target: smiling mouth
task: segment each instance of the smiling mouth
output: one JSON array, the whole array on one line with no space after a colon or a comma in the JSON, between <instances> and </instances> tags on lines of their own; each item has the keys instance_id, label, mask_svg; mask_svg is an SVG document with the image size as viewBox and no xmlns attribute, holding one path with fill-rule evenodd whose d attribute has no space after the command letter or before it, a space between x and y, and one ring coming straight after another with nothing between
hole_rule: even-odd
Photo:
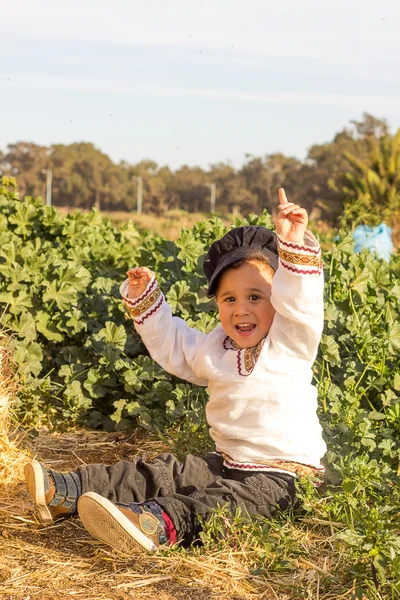
<instances>
[{"instance_id":1,"label":"smiling mouth","mask_svg":"<svg viewBox=\"0 0 400 600\"><path fill-rule=\"evenodd\" d=\"M241 323L243 324L239 324L235 325L235 328L239 333L244 334L248 334L252 332L255 328L256 327L255 324L247 323Z\"/></svg>"}]
</instances>

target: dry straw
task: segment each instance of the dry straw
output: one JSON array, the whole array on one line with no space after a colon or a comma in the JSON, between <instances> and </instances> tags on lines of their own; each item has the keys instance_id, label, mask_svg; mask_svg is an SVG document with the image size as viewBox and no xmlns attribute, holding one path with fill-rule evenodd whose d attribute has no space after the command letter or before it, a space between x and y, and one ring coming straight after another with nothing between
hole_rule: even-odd
<instances>
[{"instance_id":1,"label":"dry straw","mask_svg":"<svg viewBox=\"0 0 400 600\"><path fill-rule=\"evenodd\" d=\"M16 392L17 386L15 380L12 376L10 368L10 351L8 347L8 338L5 333L1 333L0 336L0 487L0 494L3 495L7 491L7 486L18 480L20 480L22 476L23 467L27 459L27 452L21 449L21 442L22 434L18 432L18 427L11 417L12 407Z\"/></svg>"}]
</instances>

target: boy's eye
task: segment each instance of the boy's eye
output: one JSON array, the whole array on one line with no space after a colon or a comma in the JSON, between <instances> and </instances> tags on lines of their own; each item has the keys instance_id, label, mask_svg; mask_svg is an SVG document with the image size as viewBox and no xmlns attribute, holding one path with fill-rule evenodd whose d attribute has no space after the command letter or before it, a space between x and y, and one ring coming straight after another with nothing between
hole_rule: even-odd
<instances>
[{"instance_id":1,"label":"boy's eye","mask_svg":"<svg viewBox=\"0 0 400 600\"><path fill-rule=\"evenodd\" d=\"M223 301L228 302L233 302L235 299L232 297L228 297Z\"/></svg>"},{"instance_id":2,"label":"boy's eye","mask_svg":"<svg viewBox=\"0 0 400 600\"><path fill-rule=\"evenodd\" d=\"M249 298L251 301L255 301L260 299L260 296L256 294L253 294L249 296Z\"/></svg>"}]
</instances>

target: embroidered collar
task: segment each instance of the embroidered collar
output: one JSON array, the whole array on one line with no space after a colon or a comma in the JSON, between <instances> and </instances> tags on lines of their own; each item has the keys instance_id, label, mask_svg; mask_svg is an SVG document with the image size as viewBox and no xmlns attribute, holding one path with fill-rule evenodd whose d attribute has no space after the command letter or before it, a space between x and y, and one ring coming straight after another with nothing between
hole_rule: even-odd
<instances>
[{"instance_id":1,"label":"embroidered collar","mask_svg":"<svg viewBox=\"0 0 400 600\"><path fill-rule=\"evenodd\" d=\"M228 336L226 336L223 341L223 346L225 350L233 350L237 352L237 365L238 373L242 376L249 376L252 372L255 366L266 338L263 338L256 346L249 348L241 348L233 339Z\"/></svg>"}]
</instances>

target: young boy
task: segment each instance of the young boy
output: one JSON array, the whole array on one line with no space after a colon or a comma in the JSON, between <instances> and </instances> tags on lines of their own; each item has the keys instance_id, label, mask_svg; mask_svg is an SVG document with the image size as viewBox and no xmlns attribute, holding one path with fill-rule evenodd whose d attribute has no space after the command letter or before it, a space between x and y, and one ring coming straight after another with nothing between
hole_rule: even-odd
<instances>
[{"instance_id":1,"label":"young boy","mask_svg":"<svg viewBox=\"0 0 400 600\"><path fill-rule=\"evenodd\" d=\"M110 466L101 464L82 466L70 473L55 472L34 461L26 467L26 481L42 520L46 522L78 512L83 525L96 538L125 551L138 546L154 552L161 544L189 544L198 537L202 523L217 507L226 507L233 514L239 506L242 514L271 517L277 509L285 510L296 503L295 480L299 475L317 479L325 470L319 461L326 450L317 416L317 393L312 383L312 368L323 327L323 279L319 244L306 229L308 218L305 210L287 201L284 190L280 189L276 234L262 227L238 227L212 244L205 258L204 269L209 283L208 295L216 298L221 324L208 335L189 328L183 320L173 316L152 272L146 267L132 268L121 288L121 294L139 333L154 360L169 372L197 385L208 386L210 395L205 413L217 451L202 457L190 455L181 463L172 454L163 454L147 464L140 457L134 461L120 461Z\"/></svg>"}]
</instances>

